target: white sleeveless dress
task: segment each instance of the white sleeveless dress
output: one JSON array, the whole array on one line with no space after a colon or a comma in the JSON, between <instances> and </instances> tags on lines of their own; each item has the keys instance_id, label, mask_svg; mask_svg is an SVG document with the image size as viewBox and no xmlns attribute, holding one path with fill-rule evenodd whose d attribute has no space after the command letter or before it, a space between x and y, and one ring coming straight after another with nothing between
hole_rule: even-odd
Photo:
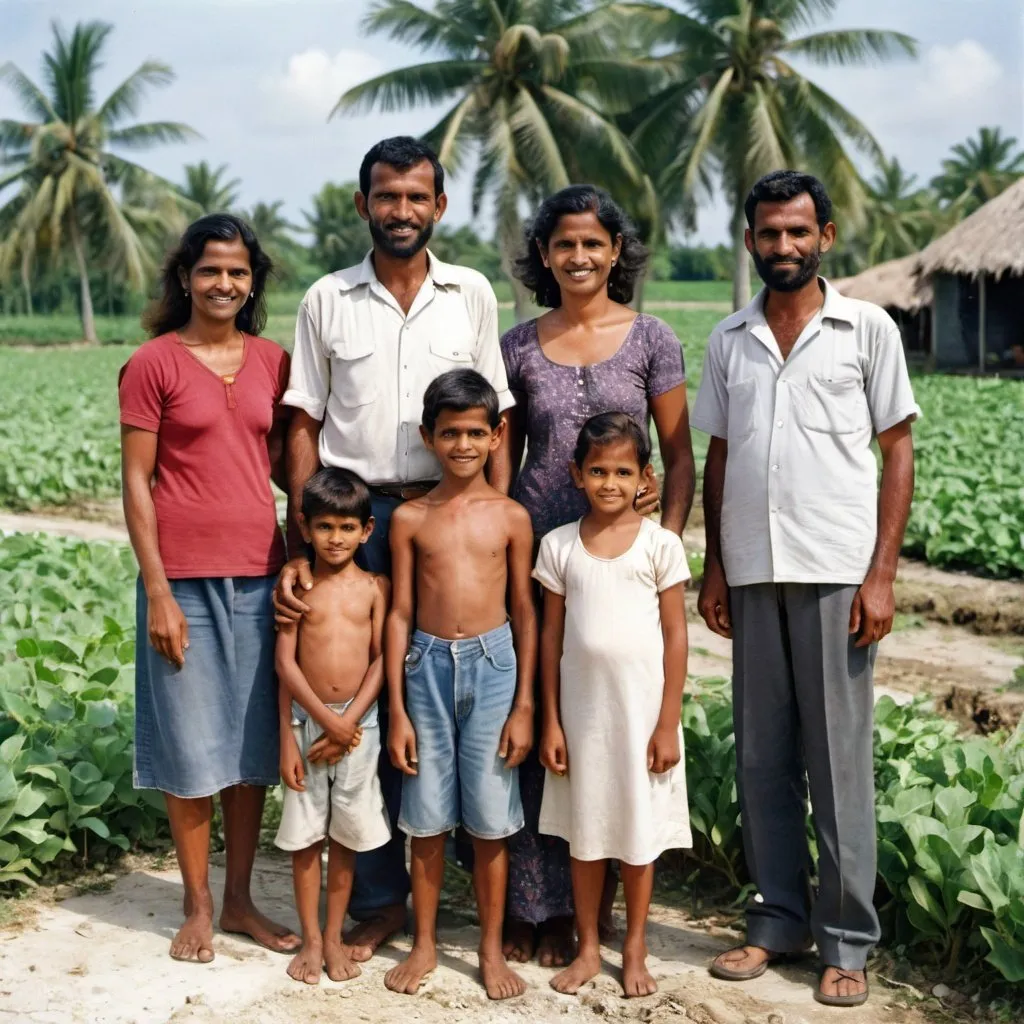
<instances>
[{"instance_id":1,"label":"white sleeveless dress","mask_svg":"<svg viewBox=\"0 0 1024 1024\"><path fill-rule=\"evenodd\" d=\"M563 778L547 772L538 831L567 839L572 857L582 860L616 859L632 865L648 864L666 849L691 847L684 760L668 772L657 776L647 769L647 748L660 714L664 682L659 593L690 578L680 537L645 519L632 546L618 558L603 559L588 552L580 539L578 521L556 529L543 537L533 575L547 590L565 597L566 613L560 673L560 708L570 770Z\"/></svg>"}]
</instances>

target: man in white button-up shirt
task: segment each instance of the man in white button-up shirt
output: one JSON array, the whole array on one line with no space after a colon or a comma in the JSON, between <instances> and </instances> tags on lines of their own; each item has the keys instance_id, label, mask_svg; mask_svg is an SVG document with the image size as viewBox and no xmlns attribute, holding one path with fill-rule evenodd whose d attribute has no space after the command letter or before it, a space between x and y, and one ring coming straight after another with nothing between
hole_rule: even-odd
<instances>
[{"instance_id":1,"label":"man in white button-up shirt","mask_svg":"<svg viewBox=\"0 0 1024 1024\"><path fill-rule=\"evenodd\" d=\"M282 402L295 408L288 435L290 549L302 551L296 520L305 483L321 465L347 467L370 485L375 529L356 559L368 571L390 574L388 528L392 511L401 501L424 495L440 478L439 462L425 447L419 432L425 390L434 378L452 368L469 367L483 374L497 391L501 410L513 406L499 345L496 296L486 278L474 270L442 263L426 249L432 230L445 212L444 173L434 153L417 139L398 137L376 144L363 159L355 205L368 226L374 246L361 264L325 276L310 288L299 309L289 385ZM404 858L404 838L396 827L402 778L388 758L386 705L380 702L382 743L379 776L392 827L392 840L385 848L358 855L350 915L363 921L348 939L355 959L362 960L404 924L409 881ZM308 609L294 588L311 586L309 564L300 556L283 569L274 598L279 618L298 618Z\"/></svg>"},{"instance_id":2,"label":"man in white button-up shirt","mask_svg":"<svg viewBox=\"0 0 1024 1024\"><path fill-rule=\"evenodd\" d=\"M920 412L913 398L898 329L882 308L842 297L818 275L819 260L835 241L830 202L820 181L786 170L768 175L755 185L746 204L748 247L766 287L746 308L721 321L710 337L691 423L711 436L703 487L707 548L699 608L711 630L734 638L734 711L738 777L747 863L760 895L747 911L747 943L716 958L711 972L732 981L758 977L770 962L805 951L813 937L824 967L815 998L832 1005L858 1005L867 997L866 958L880 931L872 903L876 872L872 747L873 709L872 669L877 642L890 631L894 610L893 584L913 489L913 453L910 424ZM819 896L812 907L805 823L808 782L818 838ZM882 455L879 485L873 438Z\"/></svg>"}]
</instances>

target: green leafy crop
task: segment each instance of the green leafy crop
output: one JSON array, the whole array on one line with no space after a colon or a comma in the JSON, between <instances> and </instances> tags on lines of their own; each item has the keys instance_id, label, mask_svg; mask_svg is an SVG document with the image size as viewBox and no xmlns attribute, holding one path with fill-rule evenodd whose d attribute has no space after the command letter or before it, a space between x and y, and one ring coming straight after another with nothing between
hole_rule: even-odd
<instances>
[{"instance_id":1,"label":"green leafy crop","mask_svg":"<svg viewBox=\"0 0 1024 1024\"><path fill-rule=\"evenodd\" d=\"M906 534L905 551L937 565L978 569L996 576L1024 576L1024 381L922 375L914 379L914 388L924 416L914 427L916 458L916 484L914 502Z\"/></svg>"},{"instance_id":2,"label":"green leafy crop","mask_svg":"<svg viewBox=\"0 0 1024 1024\"><path fill-rule=\"evenodd\" d=\"M0 717L0 883L33 883L45 866L63 855L111 846L125 851L135 840L151 838L164 827L163 801L159 794L132 789L134 618L134 561L127 547L24 535L0 538L0 591L6 596L0 607Z\"/></svg>"}]
</instances>

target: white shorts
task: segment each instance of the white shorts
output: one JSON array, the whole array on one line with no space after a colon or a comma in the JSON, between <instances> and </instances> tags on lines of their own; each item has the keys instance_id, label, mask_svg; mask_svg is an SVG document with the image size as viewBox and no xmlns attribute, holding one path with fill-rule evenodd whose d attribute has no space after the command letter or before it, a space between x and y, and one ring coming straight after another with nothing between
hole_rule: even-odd
<instances>
[{"instance_id":1,"label":"white shorts","mask_svg":"<svg viewBox=\"0 0 1024 1024\"><path fill-rule=\"evenodd\" d=\"M378 848L388 842L391 832L378 777L378 761L381 748L376 704L364 716L360 724L363 730L359 745L334 765L310 764L306 756L310 746L322 735L322 730L310 716L303 721L293 713L292 729L304 761L305 791L299 792L285 787L281 821L275 840L275 846L287 851L303 850L322 841L328 836L342 846L357 853ZM340 716L350 703L326 705Z\"/></svg>"}]
</instances>

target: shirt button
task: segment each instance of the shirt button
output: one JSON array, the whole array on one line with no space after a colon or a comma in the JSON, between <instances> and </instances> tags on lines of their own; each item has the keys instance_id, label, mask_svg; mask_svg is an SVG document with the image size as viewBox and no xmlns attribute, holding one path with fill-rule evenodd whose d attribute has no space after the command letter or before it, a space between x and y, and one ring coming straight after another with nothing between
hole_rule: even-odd
<instances>
[{"instance_id":1,"label":"shirt button","mask_svg":"<svg viewBox=\"0 0 1024 1024\"><path fill-rule=\"evenodd\" d=\"M778 420L777 422L776 420L776 426L781 428L783 426L783 422L782 420Z\"/></svg>"},{"instance_id":2,"label":"shirt button","mask_svg":"<svg viewBox=\"0 0 1024 1024\"><path fill-rule=\"evenodd\" d=\"M772 465L771 470L776 473L779 469L778 463L774 465Z\"/></svg>"}]
</instances>

